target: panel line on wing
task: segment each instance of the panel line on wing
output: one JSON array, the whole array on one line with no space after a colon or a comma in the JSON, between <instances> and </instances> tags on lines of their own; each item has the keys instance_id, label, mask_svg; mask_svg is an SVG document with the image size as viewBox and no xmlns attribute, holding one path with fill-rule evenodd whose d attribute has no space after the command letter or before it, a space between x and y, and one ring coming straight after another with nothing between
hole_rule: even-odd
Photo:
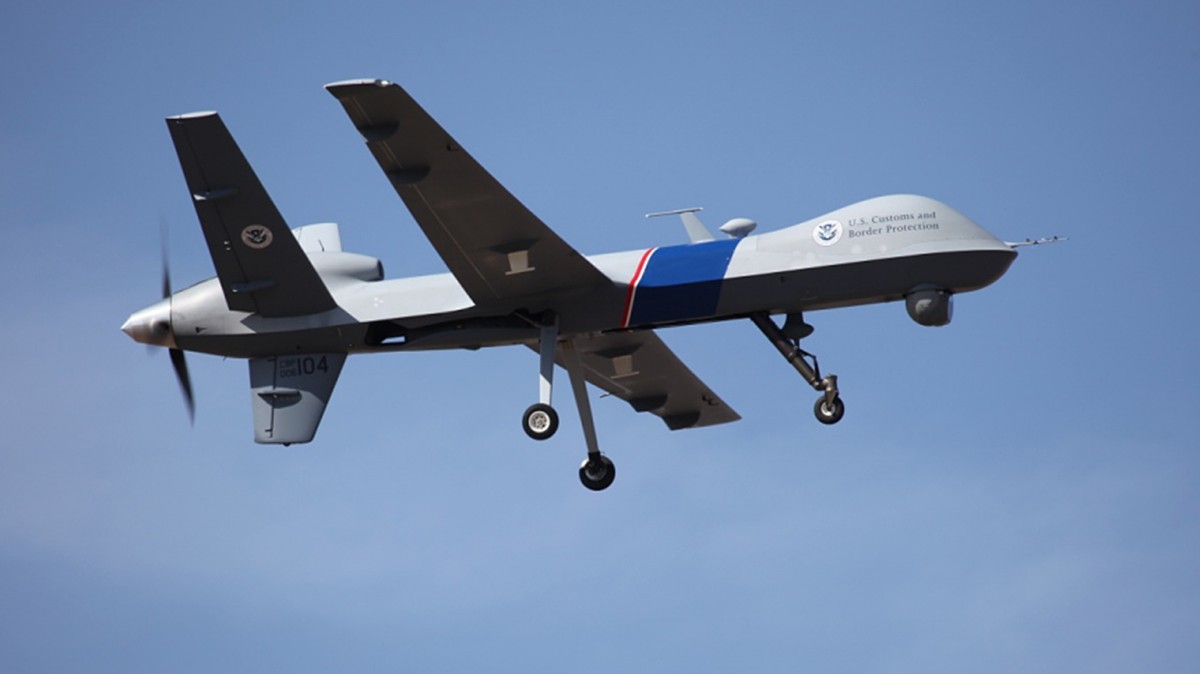
<instances>
[{"instance_id":1,"label":"panel line on wing","mask_svg":"<svg viewBox=\"0 0 1200 674\"><path fill-rule=\"evenodd\" d=\"M499 293L476 263L474 256L468 253L438 212L432 205L419 187L413 185L409 187L420 199L444 233L476 274L480 280L494 296L498 297Z\"/></svg>"}]
</instances>

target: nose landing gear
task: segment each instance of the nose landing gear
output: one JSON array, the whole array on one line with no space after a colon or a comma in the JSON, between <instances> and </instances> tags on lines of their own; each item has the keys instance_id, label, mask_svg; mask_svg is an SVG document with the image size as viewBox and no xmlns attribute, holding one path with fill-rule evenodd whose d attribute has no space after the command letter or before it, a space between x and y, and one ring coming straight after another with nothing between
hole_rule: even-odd
<instances>
[{"instance_id":1,"label":"nose landing gear","mask_svg":"<svg viewBox=\"0 0 1200 674\"><path fill-rule=\"evenodd\" d=\"M841 420L845 411L845 406L839 394L836 375L821 376L816 356L800 349L798 337L793 339L763 311L749 315L752 321L785 358L813 388L823 394L814 404L814 416L823 424L832 425ZM804 336L811 333L811 327L804 324L798 315L790 315L784 327L790 327L793 334Z\"/></svg>"},{"instance_id":2,"label":"nose landing gear","mask_svg":"<svg viewBox=\"0 0 1200 674\"><path fill-rule=\"evenodd\" d=\"M835 388L833 402L829 403L824 395L816 400L814 406L814 414L821 423L828 425L836 424L843 417L845 410L844 404L840 397L836 397L836 390Z\"/></svg>"}]
</instances>

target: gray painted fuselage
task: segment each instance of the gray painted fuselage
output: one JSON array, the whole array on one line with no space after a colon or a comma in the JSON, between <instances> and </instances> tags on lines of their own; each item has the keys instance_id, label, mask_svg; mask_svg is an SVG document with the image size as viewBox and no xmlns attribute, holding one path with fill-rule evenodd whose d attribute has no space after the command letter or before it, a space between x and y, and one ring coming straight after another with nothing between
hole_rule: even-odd
<instances>
[{"instance_id":1,"label":"gray painted fuselage","mask_svg":"<svg viewBox=\"0 0 1200 674\"><path fill-rule=\"evenodd\" d=\"M522 299L520 305L477 307L451 273L375 281L378 265L373 258L341 252L312 252L308 256L339 306L332 310L300 317L272 318L229 310L217 278L201 282L133 316L144 322L168 312L174 342L180 349L248 359L286 353L361 352L469 348L537 342L538 328L529 318L550 310L557 314L562 334L594 333L737 318L757 312L793 313L899 300L918 287L934 287L953 294L984 288L999 278L1017 256L1013 249L947 205L923 196L895 195L867 200L781 230L730 241L688 244L688 249L673 248L672 255L685 262L691 254L725 265L718 276L691 278L669 288L659 288L661 299L712 296L714 305L695 311L640 309L639 266L656 260L643 250L598 255L587 258L610 282L565 294ZM698 246L719 246L730 253L714 257Z\"/></svg>"}]
</instances>

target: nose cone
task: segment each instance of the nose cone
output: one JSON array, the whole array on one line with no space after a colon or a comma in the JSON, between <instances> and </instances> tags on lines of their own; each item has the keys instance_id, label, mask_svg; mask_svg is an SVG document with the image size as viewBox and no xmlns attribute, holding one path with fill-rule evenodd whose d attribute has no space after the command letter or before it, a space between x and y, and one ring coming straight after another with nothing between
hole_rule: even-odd
<instances>
[{"instance_id":1,"label":"nose cone","mask_svg":"<svg viewBox=\"0 0 1200 674\"><path fill-rule=\"evenodd\" d=\"M121 327L122 331L137 342L149 345L176 348L174 337L171 327L169 300L164 300L141 310L133 313Z\"/></svg>"}]
</instances>

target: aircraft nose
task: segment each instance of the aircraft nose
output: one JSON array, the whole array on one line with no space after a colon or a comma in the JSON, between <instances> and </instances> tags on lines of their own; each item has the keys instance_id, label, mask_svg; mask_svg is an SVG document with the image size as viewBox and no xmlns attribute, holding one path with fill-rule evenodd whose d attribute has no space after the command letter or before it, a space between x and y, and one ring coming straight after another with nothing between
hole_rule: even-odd
<instances>
[{"instance_id":1,"label":"aircraft nose","mask_svg":"<svg viewBox=\"0 0 1200 674\"><path fill-rule=\"evenodd\" d=\"M131 314L121 327L122 331L135 341L144 344L172 348L176 348L170 320L170 304L168 300L164 300L151 306Z\"/></svg>"}]
</instances>

